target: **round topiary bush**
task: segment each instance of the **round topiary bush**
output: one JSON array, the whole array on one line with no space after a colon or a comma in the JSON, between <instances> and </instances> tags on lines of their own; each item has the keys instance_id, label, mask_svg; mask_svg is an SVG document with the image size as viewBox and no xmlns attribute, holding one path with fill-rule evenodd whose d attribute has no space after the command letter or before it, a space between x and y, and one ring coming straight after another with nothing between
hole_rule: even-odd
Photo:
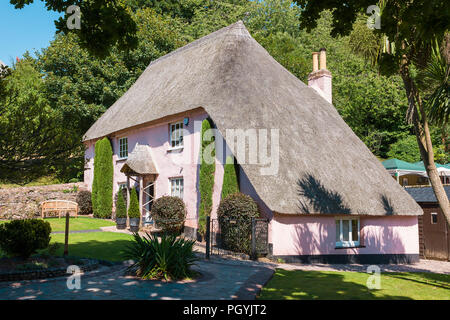
<instances>
[{"instance_id":1,"label":"round topiary bush","mask_svg":"<svg viewBox=\"0 0 450 320\"><path fill-rule=\"evenodd\" d=\"M251 218L255 218L259 216L258 208L254 200L250 196L240 193L234 193L229 195L220 202L217 213L219 222L222 244L223 248L229 250L237 252L243 252L249 254L251 249Z\"/></svg>"},{"instance_id":2,"label":"round topiary bush","mask_svg":"<svg viewBox=\"0 0 450 320\"><path fill-rule=\"evenodd\" d=\"M0 249L9 255L14 256L18 256L24 259L29 257L38 250L47 248L50 241L51 228L49 222L35 219L26 219L24 220L15 220L0 225Z\"/></svg>"},{"instance_id":3,"label":"round topiary bush","mask_svg":"<svg viewBox=\"0 0 450 320\"><path fill-rule=\"evenodd\" d=\"M91 194L91 192L89 191L79 191L76 197L76 202L78 203L79 207L79 214L82 215L88 215L93 213Z\"/></svg>"},{"instance_id":4,"label":"round topiary bush","mask_svg":"<svg viewBox=\"0 0 450 320\"><path fill-rule=\"evenodd\" d=\"M182 230L184 225L186 214L186 209L185 204L182 199L178 197L170 196L164 196L155 200L152 206L151 214L157 226L162 229L163 233L170 233L179 234Z\"/></svg>"}]
</instances>

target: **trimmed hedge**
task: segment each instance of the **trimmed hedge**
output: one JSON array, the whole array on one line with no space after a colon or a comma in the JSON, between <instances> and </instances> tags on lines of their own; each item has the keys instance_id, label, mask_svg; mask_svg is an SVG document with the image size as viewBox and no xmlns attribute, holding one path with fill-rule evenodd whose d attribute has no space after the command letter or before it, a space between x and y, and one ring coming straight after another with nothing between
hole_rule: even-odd
<instances>
[{"instance_id":1,"label":"trimmed hedge","mask_svg":"<svg viewBox=\"0 0 450 320\"><path fill-rule=\"evenodd\" d=\"M199 227L198 231L201 236L204 237L206 232L206 217L210 216L212 208L212 199L214 183L215 167L215 161L212 163L208 163L204 158L204 152L208 157L208 161L210 156L215 160L215 146L214 137L205 141L205 133L213 127L210 118L203 120L202 124L201 141L201 148L200 152L201 158L201 162L199 176L200 203L199 210Z\"/></svg>"},{"instance_id":2,"label":"trimmed hedge","mask_svg":"<svg viewBox=\"0 0 450 320\"><path fill-rule=\"evenodd\" d=\"M229 195L240 191L239 185L238 174L238 168L237 164L233 162L233 158L229 155L226 160L226 162L224 166L224 174L222 188L221 198L224 199Z\"/></svg>"},{"instance_id":3,"label":"trimmed hedge","mask_svg":"<svg viewBox=\"0 0 450 320\"><path fill-rule=\"evenodd\" d=\"M96 142L95 146L94 167L94 174L92 190L92 203L94 216L98 218L111 218L113 199L113 172L112 151L111 144L108 138L104 138Z\"/></svg>"},{"instance_id":4,"label":"trimmed hedge","mask_svg":"<svg viewBox=\"0 0 450 320\"><path fill-rule=\"evenodd\" d=\"M117 194L116 209L116 213L115 211L116 217L117 218L127 218L127 213L126 204L124 199L123 192L122 188L120 188Z\"/></svg>"},{"instance_id":5,"label":"trimmed hedge","mask_svg":"<svg viewBox=\"0 0 450 320\"><path fill-rule=\"evenodd\" d=\"M128 212L128 217L131 218L140 218L139 202L138 200L137 193L135 188L132 188L130 194L130 202Z\"/></svg>"},{"instance_id":6,"label":"trimmed hedge","mask_svg":"<svg viewBox=\"0 0 450 320\"><path fill-rule=\"evenodd\" d=\"M79 191L76 197L76 202L78 203L79 207L79 214L82 215L88 215L93 213L92 200L92 195L90 191Z\"/></svg>"},{"instance_id":7,"label":"trimmed hedge","mask_svg":"<svg viewBox=\"0 0 450 320\"><path fill-rule=\"evenodd\" d=\"M163 233L179 234L183 229L186 216L186 209L185 204L182 199L174 196L164 196L155 200L152 206L152 216L155 221L157 226L162 229Z\"/></svg>"},{"instance_id":8,"label":"trimmed hedge","mask_svg":"<svg viewBox=\"0 0 450 320\"><path fill-rule=\"evenodd\" d=\"M220 229L222 244L225 249L237 252L242 252L250 254L251 248L251 218L259 216L258 208L254 200L250 196L240 193L229 194L225 199L224 198L221 202L218 209L218 217Z\"/></svg>"},{"instance_id":9,"label":"trimmed hedge","mask_svg":"<svg viewBox=\"0 0 450 320\"><path fill-rule=\"evenodd\" d=\"M23 220L15 220L0 225L0 249L4 252L12 256L18 256L24 259L26 259L38 250L47 248L49 244L50 240L51 227L49 222L35 219L27 219Z\"/></svg>"}]
</instances>

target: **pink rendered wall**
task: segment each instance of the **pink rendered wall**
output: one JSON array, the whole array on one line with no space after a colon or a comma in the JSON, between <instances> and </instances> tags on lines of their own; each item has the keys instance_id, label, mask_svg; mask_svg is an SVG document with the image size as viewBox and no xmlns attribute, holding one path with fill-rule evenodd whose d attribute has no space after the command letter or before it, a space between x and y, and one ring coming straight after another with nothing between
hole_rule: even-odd
<instances>
[{"instance_id":1,"label":"pink rendered wall","mask_svg":"<svg viewBox=\"0 0 450 320\"><path fill-rule=\"evenodd\" d=\"M418 227L418 220L416 216L394 216L372 217L360 217L360 221L362 244L366 248L335 249L335 216L280 216L276 215L270 222L272 235L269 241L273 243L273 255L305 255L328 254L419 254Z\"/></svg>"},{"instance_id":2,"label":"pink rendered wall","mask_svg":"<svg viewBox=\"0 0 450 320\"><path fill-rule=\"evenodd\" d=\"M155 198L170 194L170 188L169 179L176 177L183 177L184 181L184 200L187 209L186 226L197 228L198 188L198 161L200 135L201 125L196 127L194 125L195 121L201 121L207 117L206 113L202 112L198 112L193 114L188 113L175 120L170 123L182 121L184 117L189 117L189 124L183 128L186 129L183 137L184 145L182 151L170 151L169 145L169 122L163 122L150 126L137 129L131 129L118 135L111 136L113 151L114 174L113 189L114 194L117 192L121 183L126 183L126 176L120 171L126 160L118 159L119 142L119 138L124 137L128 137L128 153L130 154L137 143L150 146L152 151L153 160L159 173L155 183ZM92 185L93 175L94 142L87 142L85 156L87 160L84 181L90 190ZM132 187L134 181L130 180Z\"/></svg>"}]
</instances>

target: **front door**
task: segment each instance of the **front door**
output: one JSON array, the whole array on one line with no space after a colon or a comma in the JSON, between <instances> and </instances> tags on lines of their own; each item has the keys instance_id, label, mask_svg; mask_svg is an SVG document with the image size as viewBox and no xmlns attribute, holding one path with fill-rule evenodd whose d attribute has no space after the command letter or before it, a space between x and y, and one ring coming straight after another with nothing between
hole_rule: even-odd
<instances>
[{"instance_id":1,"label":"front door","mask_svg":"<svg viewBox=\"0 0 450 320\"><path fill-rule=\"evenodd\" d=\"M153 220L151 216L151 210L154 198L155 186L154 188L155 182L154 180L144 180L144 188L143 193L144 197L143 202L143 224L146 225L153 224Z\"/></svg>"}]
</instances>

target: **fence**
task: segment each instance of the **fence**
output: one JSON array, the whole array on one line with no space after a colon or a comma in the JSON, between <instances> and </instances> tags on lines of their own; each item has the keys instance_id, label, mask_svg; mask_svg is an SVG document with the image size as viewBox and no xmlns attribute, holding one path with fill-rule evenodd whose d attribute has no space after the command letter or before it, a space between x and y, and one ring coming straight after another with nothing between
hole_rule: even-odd
<instances>
[{"instance_id":1,"label":"fence","mask_svg":"<svg viewBox=\"0 0 450 320\"><path fill-rule=\"evenodd\" d=\"M242 218L230 219L226 218L212 219L207 216L206 231L206 256L208 259L210 254L223 255L249 256L253 259L268 254L268 220L261 218Z\"/></svg>"}]
</instances>

